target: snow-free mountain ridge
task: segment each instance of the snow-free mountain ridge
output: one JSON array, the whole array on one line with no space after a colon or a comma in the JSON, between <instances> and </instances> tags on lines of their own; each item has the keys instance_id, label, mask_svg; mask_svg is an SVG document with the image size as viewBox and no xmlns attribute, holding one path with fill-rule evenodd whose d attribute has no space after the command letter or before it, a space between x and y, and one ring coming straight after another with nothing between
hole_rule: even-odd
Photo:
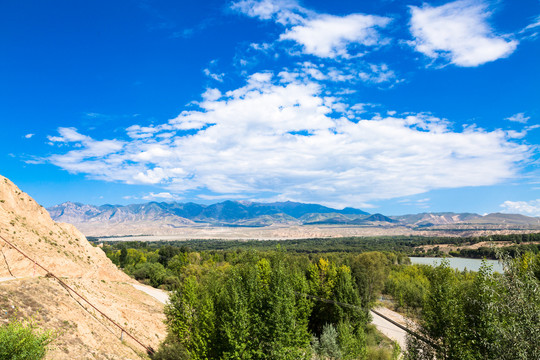
<instances>
[{"instance_id":1,"label":"snow-free mountain ridge","mask_svg":"<svg viewBox=\"0 0 540 360\"><path fill-rule=\"evenodd\" d=\"M47 209L53 218L58 221L75 223L100 221L117 223L133 221L168 221L181 225L187 225L197 223L206 223L216 225L233 225L266 226L276 223L285 224L302 224L314 221L318 222L341 215L345 222L354 221L368 217L370 214L359 209L349 208L338 210L321 205L290 202L261 203L255 202L226 201L210 205L203 205L190 202L186 203L170 202L152 202L140 204L122 205L108 205L96 206L67 202Z\"/></svg>"},{"instance_id":2,"label":"snow-free mountain ridge","mask_svg":"<svg viewBox=\"0 0 540 360\"><path fill-rule=\"evenodd\" d=\"M412 214L396 216L387 216L379 213L371 214L362 210L348 207L341 210L317 204L309 204L289 201L283 202L266 203L242 201L226 201L208 205L189 202L185 203L175 202L154 202L126 205L104 205L98 206L67 202L47 209L54 220L73 224L85 228L96 226L115 228L124 227L141 229L141 233L145 233L144 229L157 229L153 233L159 232L159 229L171 229L194 226L251 227L321 225L350 226L385 226L389 227L402 226L413 228L461 228L465 226L475 228L486 226L493 228L525 227L540 228L540 218L528 217L523 215L494 213L483 216L475 213L458 213L448 212Z\"/></svg>"}]
</instances>

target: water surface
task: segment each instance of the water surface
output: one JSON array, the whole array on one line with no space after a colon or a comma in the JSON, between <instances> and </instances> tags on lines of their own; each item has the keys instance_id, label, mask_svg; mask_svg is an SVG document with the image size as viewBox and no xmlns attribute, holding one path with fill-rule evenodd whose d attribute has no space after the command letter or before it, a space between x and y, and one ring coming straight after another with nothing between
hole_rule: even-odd
<instances>
[{"instance_id":1,"label":"water surface","mask_svg":"<svg viewBox=\"0 0 540 360\"><path fill-rule=\"evenodd\" d=\"M453 257L455 258L446 258L449 262L450 267L457 269L461 271L466 270L478 271L482 263L482 259L459 258ZM424 264L436 266L440 264L443 258L431 257L410 257L412 264ZM493 266L493 270L502 273L503 269L502 265L496 260L485 260L488 264Z\"/></svg>"}]
</instances>

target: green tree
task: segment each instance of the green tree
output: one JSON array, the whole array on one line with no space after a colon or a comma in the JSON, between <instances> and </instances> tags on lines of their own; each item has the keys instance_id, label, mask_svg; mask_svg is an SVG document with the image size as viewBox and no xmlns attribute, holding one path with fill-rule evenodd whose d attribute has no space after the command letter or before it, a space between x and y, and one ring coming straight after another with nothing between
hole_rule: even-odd
<instances>
[{"instance_id":1,"label":"green tree","mask_svg":"<svg viewBox=\"0 0 540 360\"><path fill-rule=\"evenodd\" d=\"M169 260L173 258L173 257L181 252L180 248L169 245L167 245L159 248L158 253L159 257L158 259L159 263L166 267L168 264Z\"/></svg>"},{"instance_id":2,"label":"green tree","mask_svg":"<svg viewBox=\"0 0 540 360\"><path fill-rule=\"evenodd\" d=\"M337 326L338 340L342 356L341 359L346 360L350 360L365 359L367 355L366 338L363 326L353 326L348 320L339 322Z\"/></svg>"},{"instance_id":3,"label":"green tree","mask_svg":"<svg viewBox=\"0 0 540 360\"><path fill-rule=\"evenodd\" d=\"M178 343L184 347L192 359L204 359L213 358L212 353L212 339L214 336L214 325L215 321L214 310L214 304L207 288L200 285L195 277L191 276L185 279L180 289L171 296L169 305L166 308L166 314L168 321L168 326L171 337L169 343Z\"/></svg>"},{"instance_id":4,"label":"green tree","mask_svg":"<svg viewBox=\"0 0 540 360\"><path fill-rule=\"evenodd\" d=\"M338 334L336 330L333 325L329 324L325 324L317 346L316 351L319 359L341 359L341 351L338 342Z\"/></svg>"},{"instance_id":5,"label":"green tree","mask_svg":"<svg viewBox=\"0 0 540 360\"><path fill-rule=\"evenodd\" d=\"M322 334L323 327L327 324L337 325L340 321L347 320L360 326L365 326L368 317L367 310L362 310L361 301L358 295L358 292L352 277L350 268L344 265L339 266L321 257L317 262L309 265L307 271L307 277L309 285L310 294L326 300L333 300L329 302L314 300L312 312L310 316L310 330L316 335ZM348 304L353 306L344 306L338 303Z\"/></svg>"},{"instance_id":6,"label":"green tree","mask_svg":"<svg viewBox=\"0 0 540 360\"><path fill-rule=\"evenodd\" d=\"M493 305L493 310L497 315L494 336L498 340L494 343L492 354L504 360L511 360L540 359L540 282L534 273L534 257L527 253L512 259L508 257L503 257L505 272L503 276L497 278L498 287L496 300Z\"/></svg>"},{"instance_id":7,"label":"green tree","mask_svg":"<svg viewBox=\"0 0 540 360\"><path fill-rule=\"evenodd\" d=\"M364 307L370 307L376 299L384 287L385 282L390 269L390 262L385 254L378 252L367 252L356 256L351 263L351 268L353 277L355 280Z\"/></svg>"},{"instance_id":8,"label":"green tree","mask_svg":"<svg viewBox=\"0 0 540 360\"><path fill-rule=\"evenodd\" d=\"M430 268L428 265L409 265L391 271L385 283L385 293L392 295L399 307L407 306L413 309L421 309L429 287L429 281L424 270Z\"/></svg>"},{"instance_id":9,"label":"green tree","mask_svg":"<svg viewBox=\"0 0 540 360\"><path fill-rule=\"evenodd\" d=\"M144 262L128 268L130 273L138 280L144 280L148 279L152 287L158 287L163 284L165 278L167 274L165 268L159 263L152 263Z\"/></svg>"},{"instance_id":10,"label":"green tree","mask_svg":"<svg viewBox=\"0 0 540 360\"><path fill-rule=\"evenodd\" d=\"M128 253L127 248L124 246L123 246L120 251L119 259L118 257L120 267L124 268L126 266L126 262Z\"/></svg>"}]
</instances>

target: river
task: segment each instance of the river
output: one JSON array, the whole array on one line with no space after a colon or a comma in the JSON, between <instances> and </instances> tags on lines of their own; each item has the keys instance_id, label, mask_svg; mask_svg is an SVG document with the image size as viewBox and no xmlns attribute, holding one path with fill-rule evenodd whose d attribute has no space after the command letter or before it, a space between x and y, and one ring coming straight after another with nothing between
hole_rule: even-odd
<instances>
[{"instance_id":1,"label":"river","mask_svg":"<svg viewBox=\"0 0 540 360\"><path fill-rule=\"evenodd\" d=\"M466 270L478 271L482 263L482 259L458 258L444 258L448 260L450 266L461 271ZM424 264L431 265L435 266L441 263L442 258L432 257L410 257L412 264ZM494 271L502 273L503 269L502 265L496 260L485 260L488 264L493 266Z\"/></svg>"}]
</instances>

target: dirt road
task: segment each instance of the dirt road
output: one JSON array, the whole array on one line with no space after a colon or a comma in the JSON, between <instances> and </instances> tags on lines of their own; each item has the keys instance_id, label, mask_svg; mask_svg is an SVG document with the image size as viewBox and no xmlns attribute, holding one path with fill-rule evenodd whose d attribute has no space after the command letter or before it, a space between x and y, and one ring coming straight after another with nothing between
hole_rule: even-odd
<instances>
[{"instance_id":1,"label":"dirt road","mask_svg":"<svg viewBox=\"0 0 540 360\"><path fill-rule=\"evenodd\" d=\"M372 322L378 330L389 338L396 341L401 347L402 351L406 351L406 331L405 331L392 323L381 317L373 312L371 312L372 318L373 318ZM403 323L397 319L405 319L401 315L390 310L386 308L377 308L377 311L382 313L386 316L399 323Z\"/></svg>"},{"instance_id":2,"label":"dirt road","mask_svg":"<svg viewBox=\"0 0 540 360\"><path fill-rule=\"evenodd\" d=\"M139 290L144 292L153 297L160 302L164 304L168 303L169 296L168 292L148 286L140 284L132 284L135 288Z\"/></svg>"}]
</instances>

